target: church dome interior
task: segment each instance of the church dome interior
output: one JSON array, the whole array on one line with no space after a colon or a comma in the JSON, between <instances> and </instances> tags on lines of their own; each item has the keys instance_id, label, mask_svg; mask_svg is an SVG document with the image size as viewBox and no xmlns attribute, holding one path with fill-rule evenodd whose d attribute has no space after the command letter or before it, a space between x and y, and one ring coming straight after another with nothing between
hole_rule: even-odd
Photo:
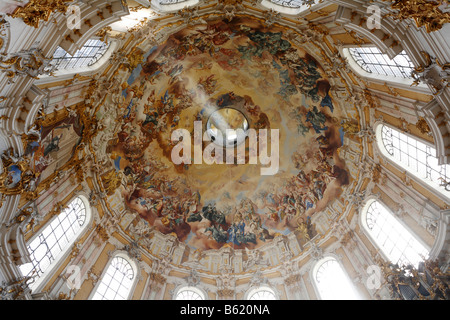
<instances>
[{"instance_id":1,"label":"church dome interior","mask_svg":"<svg viewBox=\"0 0 450 320\"><path fill-rule=\"evenodd\" d=\"M0 3L0 300L448 300L450 296L450 34L448 1L280 0L72 0L55 1L19 0Z\"/></svg>"}]
</instances>

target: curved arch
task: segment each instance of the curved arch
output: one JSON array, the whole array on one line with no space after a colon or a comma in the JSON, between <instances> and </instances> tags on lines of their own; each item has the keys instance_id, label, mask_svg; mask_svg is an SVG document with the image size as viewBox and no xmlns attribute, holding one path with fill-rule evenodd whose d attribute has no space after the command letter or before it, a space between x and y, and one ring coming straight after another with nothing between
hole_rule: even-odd
<instances>
[{"instance_id":1,"label":"curved arch","mask_svg":"<svg viewBox=\"0 0 450 320\"><path fill-rule=\"evenodd\" d=\"M18 267L24 276L29 276L35 280L30 284L30 288L37 291L42 287L48 277L60 264L69 253L70 246L77 241L86 230L92 219L92 214L88 199L82 195L77 195L71 200L66 208L58 215L54 217L37 233L28 241L27 247L31 261Z\"/></svg>"},{"instance_id":2,"label":"curved arch","mask_svg":"<svg viewBox=\"0 0 450 320\"><path fill-rule=\"evenodd\" d=\"M358 58L353 55L351 51L352 49L363 50L368 50L367 47L377 51L376 54L380 56L383 60L387 61L386 65L395 64L395 60L400 56L398 55L391 59L385 54L383 54L379 48L375 46L353 47L348 46L344 48L341 48L340 53L346 59L351 70L360 76L371 81L379 83L388 83L396 87L411 90L414 80L410 77L402 77L398 76L396 77L385 73L383 74L371 72L366 69L358 62ZM415 88L415 90L424 93L430 93L429 89L427 85L420 83ZM409 64L408 69L413 70L413 64L406 52L402 51L399 55L406 56ZM398 71L399 67L393 72L402 72L402 71ZM371 62L371 67L376 68ZM390 73L393 71L387 71ZM403 72L407 73L407 71L403 71Z\"/></svg>"},{"instance_id":3,"label":"curved arch","mask_svg":"<svg viewBox=\"0 0 450 320\"><path fill-rule=\"evenodd\" d=\"M436 155L436 150L432 144L419 138L400 131L393 127L383 123L375 122L374 127L377 142L376 144L377 148L383 157L387 159L392 165L402 171L406 170L412 177L426 188L430 188L446 201L450 201L450 185L444 182L450 182L450 165L446 164L438 165L439 161Z\"/></svg>"},{"instance_id":4,"label":"curved arch","mask_svg":"<svg viewBox=\"0 0 450 320\"><path fill-rule=\"evenodd\" d=\"M400 265L407 264L412 264L417 266L420 261L428 258L429 253L429 249L426 244L421 241L403 222L395 217L385 204L375 198L371 198L365 204L362 209L360 216L360 223L364 231L374 246L380 249L383 256L392 262Z\"/></svg>"},{"instance_id":5,"label":"curved arch","mask_svg":"<svg viewBox=\"0 0 450 320\"><path fill-rule=\"evenodd\" d=\"M244 298L246 300L279 300L279 296L276 291L272 288L266 285L262 285L260 286L255 288L255 287L251 288L245 293Z\"/></svg>"},{"instance_id":6,"label":"curved arch","mask_svg":"<svg viewBox=\"0 0 450 320\"><path fill-rule=\"evenodd\" d=\"M61 65L60 61L66 60L61 64L72 66L68 68L58 68L54 71L52 76L46 75L42 75L36 80L36 84L43 84L48 82L61 81L61 78L69 78L76 74L83 74L97 72L100 68L104 67L109 60L114 51L117 49L117 41L112 41L106 46L105 50L99 50L96 52L89 51L89 47L95 48L100 48L99 40L94 39L90 39L85 45L72 56L67 53L63 48L59 47L55 52L58 56L51 61L57 65ZM83 52L87 54L87 56L82 56ZM92 47L91 44L95 45Z\"/></svg>"},{"instance_id":7,"label":"curved arch","mask_svg":"<svg viewBox=\"0 0 450 320\"><path fill-rule=\"evenodd\" d=\"M199 288L198 287L188 286L184 286L184 285L179 287L174 291L173 300L207 300L207 296L205 292Z\"/></svg>"},{"instance_id":8,"label":"curved arch","mask_svg":"<svg viewBox=\"0 0 450 320\"><path fill-rule=\"evenodd\" d=\"M161 12L172 12L176 11L181 10L187 7L191 7L197 5L199 2L199 0L151 0L151 8Z\"/></svg>"},{"instance_id":9,"label":"curved arch","mask_svg":"<svg viewBox=\"0 0 450 320\"><path fill-rule=\"evenodd\" d=\"M412 60L414 66L426 65L427 61L420 52L421 50L415 43L414 39L410 37L405 37L408 31L406 28L391 18L385 17L380 21L380 29L369 29L364 21L367 21L367 16L371 14L365 11L367 9L359 5L355 8L345 7L340 5L336 12L335 18L335 22L339 23L346 28L355 32L369 40L374 45L379 48L382 53L387 55L391 60L399 53L404 50ZM432 92L429 88L427 92ZM424 86L418 86L419 89Z\"/></svg>"},{"instance_id":10,"label":"curved arch","mask_svg":"<svg viewBox=\"0 0 450 320\"><path fill-rule=\"evenodd\" d=\"M434 99L420 109L425 115L424 117L432 133L437 151L436 155L439 160L439 164L450 164L450 139L448 138L450 135L450 129L446 125L447 121L446 119L450 118L450 112L448 111L450 107L442 105L435 99Z\"/></svg>"},{"instance_id":11,"label":"curved arch","mask_svg":"<svg viewBox=\"0 0 450 320\"><path fill-rule=\"evenodd\" d=\"M318 297L324 300L359 300L361 298L349 277L345 269L337 257L334 255L329 254L316 262L311 273L312 281Z\"/></svg>"},{"instance_id":12,"label":"curved arch","mask_svg":"<svg viewBox=\"0 0 450 320\"><path fill-rule=\"evenodd\" d=\"M278 12L289 15L296 15L306 11L320 2L316 0L311 1L299 0L261 0L261 5L268 9L272 9ZM311 6L307 4L310 2Z\"/></svg>"},{"instance_id":13,"label":"curved arch","mask_svg":"<svg viewBox=\"0 0 450 320\"><path fill-rule=\"evenodd\" d=\"M365 8L364 7L354 8L339 6L336 12L335 18L335 22L339 23L349 29L368 39L372 43L381 50L382 53L387 54L391 58L395 57L398 53L404 49L401 45L394 46L396 37L398 32L398 23L395 23L390 19L385 18L380 20L380 29L370 30L364 22L367 18L367 12L364 12ZM406 43L402 40L402 44ZM386 37L387 34L391 37Z\"/></svg>"},{"instance_id":14,"label":"curved arch","mask_svg":"<svg viewBox=\"0 0 450 320\"><path fill-rule=\"evenodd\" d=\"M120 251L112 255L112 257L104 269L99 282L91 293L89 300L126 300L130 299L137 281L138 275L138 268L135 262L129 257L127 253Z\"/></svg>"}]
</instances>

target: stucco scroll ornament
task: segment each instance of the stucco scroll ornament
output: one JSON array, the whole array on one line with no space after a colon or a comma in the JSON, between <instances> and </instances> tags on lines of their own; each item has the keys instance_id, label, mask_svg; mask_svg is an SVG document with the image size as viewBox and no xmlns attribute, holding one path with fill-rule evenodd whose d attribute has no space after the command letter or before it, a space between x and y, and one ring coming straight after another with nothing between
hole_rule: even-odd
<instances>
[{"instance_id":1,"label":"stucco scroll ornament","mask_svg":"<svg viewBox=\"0 0 450 320\"><path fill-rule=\"evenodd\" d=\"M133 71L137 66L143 62L144 58L144 53L141 49L136 47L126 56L127 60L128 63L125 65L128 69L129 71Z\"/></svg>"},{"instance_id":2,"label":"stucco scroll ornament","mask_svg":"<svg viewBox=\"0 0 450 320\"><path fill-rule=\"evenodd\" d=\"M269 261L263 257L263 253L259 250L255 249L251 250L252 249L245 248L248 257L246 261L244 261L243 266L244 266L244 270L247 270L254 266L269 266Z\"/></svg>"},{"instance_id":3,"label":"stucco scroll ornament","mask_svg":"<svg viewBox=\"0 0 450 320\"><path fill-rule=\"evenodd\" d=\"M428 33L440 30L445 23L450 23L450 13L441 11L441 7L445 6L446 1L448 5L448 0L429 1L427 0L394 0L391 6L395 13L387 14L397 20L413 19L418 27L419 28L424 26Z\"/></svg>"},{"instance_id":4,"label":"stucco scroll ornament","mask_svg":"<svg viewBox=\"0 0 450 320\"><path fill-rule=\"evenodd\" d=\"M142 256L140 251L140 247L137 241L131 241L130 243L124 246L123 250L125 250L130 256L138 261L140 261L142 260Z\"/></svg>"},{"instance_id":5,"label":"stucco scroll ornament","mask_svg":"<svg viewBox=\"0 0 450 320\"><path fill-rule=\"evenodd\" d=\"M11 148L4 152L1 156L3 171L0 175L0 193L8 195L14 195L21 194L25 192L33 192L36 188L36 182L39 177L39 173L35 173L30 166L30 159L25 156L19 156L13 153L13 149Z\"/></svg>"},{"instance_id":6,"label":"stucco scroll ornament","mask_svg":"<svg viewBox=\"0 0 450 320\"><path fill-rule=\"evenodd\" d=\"M318 246L317 244L313 243L311 246L310 252L310 256L315 260L319 260L323 258L324 254L323 253L323 249Z\"/></svg>"},{"instance_id":7,"label":"stucco scroll ornament","mask_svg":"<svg viewBox=\"0 0 450 320\"><path fill-rule=\"evenodd\" d=\"M28 281L32 278L29 276L21 277L12 281L8 283L3 281L0 286L0 300L15 300L23 298L27 294L31 292L28 286L29 285Z\"/></svg>"},{"instance_id":8,"label":"stucco scroll ornament","mask_svg":"<svg viewBox=\"0 0 450 320\"><path fill-rule=\"evenodd\" d=\"M342 127L344 132L351 135L356 135L360 131L360 127L358 123L349 119L341 122Z\"/></svg>"},{"instance_id":9,"label":"stucco scroll ornament","mask_svg":"<svg viewBox=\"0 0 450 320\"><path fill-rule=\"evenodd\" d=\"M231 21L236 15L236 14L245 10L245 8L242 4L243 0L219 0L218 2L217 9L223 12L228 21Z\"/></svg>"},{"instance_id":10,"label":"stucco scroll ornament","mask_svg":"<svg viewBox=\"0 0 450 320\"><path fill-rule=\"evenodd\" d=\"M4 15L0 15L0 52L5 52L8 40L8 33L9 35L8 29L10 25L9 22L4 19Z\"/></svg>"},{"instance_id":11,"label":"stucco scroll ornament","mask_svg":"<svg viewBox=\"0 0 450 320\"><path fill-rule=\"evenodd\" d=\"M427 122L423 117L419 117L419 118L415 125L418 130L423 134L425 134L431 136L431 131L430 127L429 127Z\"/></svg>"},{"instance_id":12,"label":"stucco scroll ornament","mask_svg":"<svg viewBox=\"0 0 450 320\"><path fill-rule=\"evenodd\" d=\"M278 12L272 9L268 10L263 13L265 19L264 23L269 27L281 19L281 14Z\"/></svg>"},{"instance_id":13,"label":"stucco scroll ornament","mask_svg":"<svg viewBox=\"0 0 450 320\"><path fill-rule=\"evenodd\" d=\"M187 25L193 25L195 19L197 22L197 24L205 23L206 25L206 21L201 18L200 19L199 8L198 6L195 7L189 7L191 8L186 7L176 12L176 16L178 16L182 18Z\"/></svg>"},{"instance_id":14,"label":"stucco scroll ornament","mask_svg":"<svg viewBox=\"0 0 450 320\"><path fill-rule=\"evenodd\" d=\"M68 9L69 3L75 0L49 0L45 1L39 0L31 0L23 7L19 6L12 14L7 14L14 18L21 18L24 23L38 29L40 21L48 21L53 12L57 12L66 13Z\"/></svg>"},{"instance_id":15,"label":"stucco scroll ornament","mask_svg":"<svg viewBox=\"0 0 450 320\"><path fill-rule=\"evenodd\" d=\"M197 286L200 282L200 277L197 271L198 270L193 269L192 271L191 269L189 276L185 277L186 283L187 281L188 286L193 286L193 287Z\"/></svg>"},{"instance_id":16,"label":"stucco scroll ornament","mask_svg":"<svg viewBox=\"0 0 450 320\"><path fill-rule=\"evenodd\" d=\"M421 53L425 58L426 64L415 68L412 72L411 75L414 80L413 85L417 85L421 82L425 83L434 88L435 94L439 94L444 89L449 86L450 78L450 63L448 62L443 64L439 62L437 58L433 57L425 51L421 51Z\"/></svg>"},{"instance_id":17,"label":"stucco scroll ornament","mask_svg":"<svg viewBox=\"0 0 450 320\"><path fill-rule=\"evenodd\" d=\"M6 225L8 228L14 225L20 225L24 233L28 233L30 231L34 230L34 226L39 223L42 219L43 218L34 207L27 207L19 210L18 214Z\"/></svg>"},{"instance_id":18,"label":"stucco scroll ornament","mask_svg":"<svg viewBox=\"0 0 450 320\"><path fill-rule=\"evenodd\" d=\"M5 72L7 77L12 81L16 76L25 75L37 79L38 76L42 74L51 74L54 68L50 65L51 59L45 57L40 49L30 49L30 50L18 53L10 56L4 55L0 55L0 71Z\"/></svg>"}]
</instances>

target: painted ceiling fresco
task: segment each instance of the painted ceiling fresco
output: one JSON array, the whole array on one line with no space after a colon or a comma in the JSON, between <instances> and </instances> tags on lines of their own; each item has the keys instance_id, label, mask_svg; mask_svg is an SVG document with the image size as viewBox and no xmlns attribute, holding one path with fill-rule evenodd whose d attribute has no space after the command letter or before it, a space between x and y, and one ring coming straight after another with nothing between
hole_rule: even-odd
<instances>
[{"instance_id":1,"label":"painted ceiling fresco","mask_svg":"<svg viewBox=\"0 0 450 320\"><path fill-rule=\"evenodd\" d=\"M226 244L236 249L253 249L268 243L278 234L295 233L302 244L317 234L311 221L314 214L322 210L342 192L342 186L348 184L349 175L338 151L342 145L343 135L340 123L344 116L328 94L330 85L318 63L303 50L295 47L283 37L283 31L272 27L266 28L257 21L248 19L235 19L231 22L221 20L186 28L169 37L167 41L144 54L144 61L134 69L122 94L124 98L120 132L109 150L116 171L123 175L127 182L121 190L126 206L163 234L174 233L191 248L203 250L220 248ZM261 175L262 164L174 164L171 158L172 147L171 134L176 129L182 128L194 133L194 121L201 121L205 127L210 113L230 106L243 114L252 129L279 129L279 171L274 175ZM203 142L204 149L211 142Z\"/></svg>"}]
</instances>

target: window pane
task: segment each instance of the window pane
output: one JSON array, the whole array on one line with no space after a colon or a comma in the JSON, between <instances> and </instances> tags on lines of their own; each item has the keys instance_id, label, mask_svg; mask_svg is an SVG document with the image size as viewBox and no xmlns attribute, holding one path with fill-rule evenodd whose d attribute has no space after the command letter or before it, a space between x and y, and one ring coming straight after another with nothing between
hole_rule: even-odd
<instances>
[{"instance_id":1,"label":"window pane","mask_svg":"<svg viewBox=\"0 0 450 320\"><path fill-rule=\"evenodd\" d=\"M360 299L354 290L353 285L344 271L341 267L338 261L334 259L329 259L322 263L318 269L315 275L315 280L320 293L320 297L325 300L355 300Z\"/></svg>"},{"instance_id":2,"label":"window pane","mask_svg":"<svg viewBox=\"0 0 450 320\"><path fill-rule=\"evenodd\" d=\"M287 7L292 8L299 8L303 6L309 6L313 5L319 1L311 0L269 0L272 2L278 5Z\"/></svg>"},{"instance_id":3,"label":"window pane","mask_svg":"<svg viewBox=\"0 0 450 320\"><path fill-rule=\"evenodd\" d=\"M186 288L187 289L182 289L178 292L176 298L175 296L175 300L205 300L204 298L199 292Z\"/></svg>"},{"instance_id":4,"label":"window pane","mask_svg":"<svg viewBox=\"0 0 450 320\"><path fill-rule=\"evenodd\" d=\"M427 250L396 218L392 216L392 213L388 211L386 207L376 200L369 205L366 215L367 223L373 223L374 219L372 216L382 217L386 217L385 224L381 228L388 231L375 234L369 228L369 232L378 246L389 259L391 262L401 264L405 263L414 265L417 267L420 261L427 258L428 254ZM379 218L374 224L378 224Z\"/></svg>"},{"instance_id":5,"label":"window pane","mask_svg":"<svg viewBox=\"0 0 450 320\"><path fill-rule=\"evenodd\" d=\"M134 278L134 272L129 262L125 259L119 256L115 256L112 260L99 286L92 299L95 300L123 300L127 299L131 289L132 285L132 281Z\"/></svg>"},{"instance_id":6,"label":"window pane","mask_svg":"<svg viewBox=\"0 0 450 320\"><path fill-rule=\"evenodd\" d=\"M443 193L448 191L445 190L445 183L450 182L450 165L446 164L442 165L438 165L438 160L436 156L436 149L423 143L392 128L383 125L381 132L381 139L380 146L386 150L391 156L391 160L394 161L419 178L428 181L435 185L438 190L442 190Z\"/></svg>"},{"instance_id":7,"label":"window pane","mask_svg":"<svg viewBox=\"0 0 450 320\"><path fill-rule=\"evenodd\" d=\"M27 247L30 254L31 262L31 269L29 264L25 265L19 267L23 275L32 277L36 281L46 270L64 251L68 249L75 240L86 220L85 207L81 199L76 198L48 225L42 230L43 231L30 242ZM68 221L74 221L70 224L71 232L65 233L62 224L63 220L66 226Z\"/></svg>"},{"instance_id":8,"label":"window pane","mask_svg":"<svg viewBox=\"0 0 450 320\"><path fill-rule=\"evenodd\" d=\"M262 290L258 290L250 295L248 298L248 300L276 300L276 298L275 294L267 289L260 289Z\"/></svg>"},{"instance_id":9,"label":"window pane","mask_svg":"<svg viewBox=\"0 0 450 320\"><path fill-rule=\"evenodd\" d=\"M415 69L411 61L404 50L393 59L389 59L387 55L382 53L377 47L362 47L360 48L350 48L349 50L356 63L364 70L370 73L396 77L411 78L411 72Z\"/></svg>"},{"instance_id":10,"label":"window pane","mask_svg":"<svg viewBox=\"0 0 450 320\"><path fill-rule=\"evenodd\" d=\"M56 70L71 69L80 68L92 65L100 59L109 47L108 45L99 40L92 39L87 41L85 45L72 56L68 54L65 50L60 47L57 48L54 54L52 59L51 64Z\"/></svg>"}]
</instances>

